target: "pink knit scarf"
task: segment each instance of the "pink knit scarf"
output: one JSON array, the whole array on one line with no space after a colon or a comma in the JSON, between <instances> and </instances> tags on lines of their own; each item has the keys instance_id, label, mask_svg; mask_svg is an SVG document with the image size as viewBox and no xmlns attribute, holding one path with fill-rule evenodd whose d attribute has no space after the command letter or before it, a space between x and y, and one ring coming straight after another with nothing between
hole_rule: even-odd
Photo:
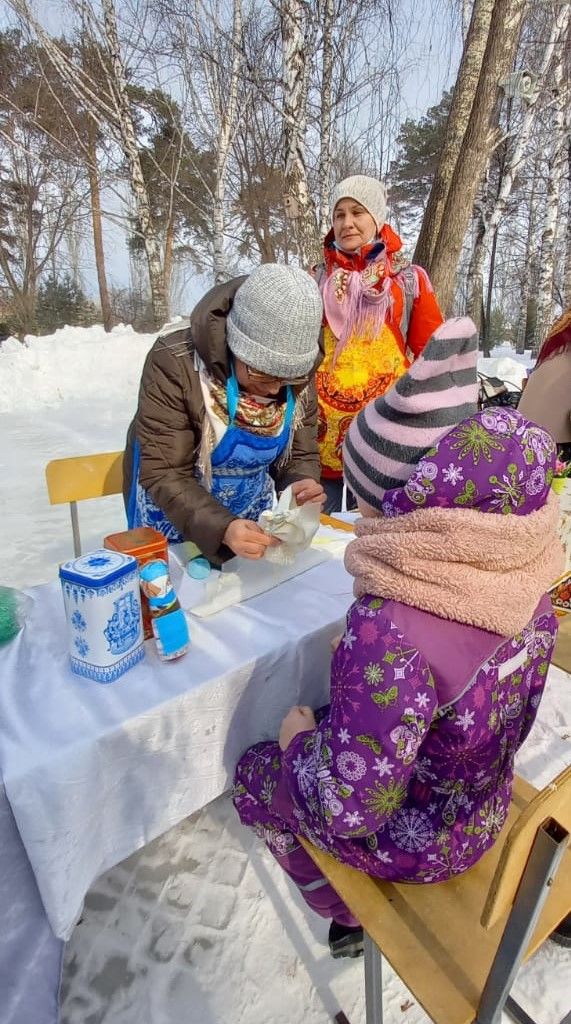
<instances>
[{"instance_id":1,"label":"pink knit scarf","mask_svg":"<svg viewBox=\"0 0 571 1024\"><path fill-rule=\"evenodd\" d=\"M393 302L392 287L393 280L388 272L385 259L381 259L361 271L350 271L340 268L334 269L331 275L322 280L321 287L322 295L327 322L337 340L333 361L333 366L353 332L360 333L367 328L372 338L377 338L384 324Z\"/></svg>"},{"instance_id":2,"label":"pink knit scarf","mask_svg":"<svg viewBox=\"0 0 571 1024\"><path fill-rule=\"evenodd\" d=\"M401 602L444 618L475 626L506 637L515 635L531 620L541 597L563 570L563 551L557 536L559 501L552 492L544 508L525 516L503 516L470 509L451 509L431 508L392 518L361 519L355 525L356 539L346 548L345 567L355 578L354 595L372 594Z\"/></svg>"}]
</instances>

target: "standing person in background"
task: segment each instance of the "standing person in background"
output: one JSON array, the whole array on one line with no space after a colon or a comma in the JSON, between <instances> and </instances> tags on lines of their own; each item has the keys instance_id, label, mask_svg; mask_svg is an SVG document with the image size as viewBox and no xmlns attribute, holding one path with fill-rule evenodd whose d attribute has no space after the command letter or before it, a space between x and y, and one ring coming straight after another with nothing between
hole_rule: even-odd
<instances>
[{"instance_id":1,"label":"standing person in background","mask_svg":"<svg viewBox=\"0 0 571 1024\"><path fill-rule=\"evenodd\" d=\"M566 462L571 461L571 306L555 324L541 347L535 367L528 380L518 407L525 417L536 422L551 434L557 444L560 457Z\"/></svg>"},{"instance_id":2,"label":"standing person in background","mask_svg":"<svg viewBox=\"0 0 571 1024\"><path fill-rule=\"evenodd\" d=\"M385 393L406 371L423 350L428 340L444 320L426 272L419 267L408 264L400 254L402 241L386 222L387 196L383 183L371 177L359 175L345 178L334 189L331 203L333 211L332 227L324 241L324 262L315 271L324 302L324 360L316 377L319 403L319 439L323 484L327 497L325 512L341 510L343 488L342 447L345 434L352 420L366 404Z\"/></svg>"},{"instance_id":3,"label":"standing person in background","mask_svg":"<svg viewBox=\"0 0 571 1024\"><path fill-rule=\"evenodd\" d=\"M261 512L272 507L274 496L291 484L298 505L323 501L317 440L317 405L313 374L322 357L319 345L322 311L320 292L310 275L297 268L265 263L249 275L212 288L195 307L188 325L165 329L148 354L143 371L137 412L129 429L124 464L124 496L129 527L151 526L173 541L192 541L214 566L234 555L254 559L263 558L266 548L277 543L256 524Z\"/></svg>"}]
</instances>

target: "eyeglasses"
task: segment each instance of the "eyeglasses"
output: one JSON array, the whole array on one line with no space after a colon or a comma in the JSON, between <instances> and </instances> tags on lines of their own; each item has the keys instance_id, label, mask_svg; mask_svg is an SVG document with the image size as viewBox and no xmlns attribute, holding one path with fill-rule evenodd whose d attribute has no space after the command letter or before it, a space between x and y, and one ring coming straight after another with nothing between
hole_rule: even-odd
<instances>
[{"instance_id":1,"label":"eyeglasses","mask_svg":"<svg viewBox=\"0 0 571 1024\"><path fill-rule=\"evenodd\" d=\"M300 387L306 386L309 380L309 375L305 375L301 377L293 378L288 378L274 377L255 370L245 364L245 368L249 379L256 382L270 386L274 385Z\"/></svg>"}]
</instances>

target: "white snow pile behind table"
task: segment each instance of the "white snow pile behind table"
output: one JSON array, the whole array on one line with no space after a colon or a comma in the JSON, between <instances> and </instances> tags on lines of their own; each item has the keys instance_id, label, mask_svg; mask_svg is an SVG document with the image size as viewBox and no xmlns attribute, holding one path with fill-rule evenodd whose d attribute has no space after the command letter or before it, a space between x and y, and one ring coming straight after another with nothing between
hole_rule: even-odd
<instances>
[{"instance_id":1,"label":"white snow pile behind table","mask_svg":"<svg viewBox=\"0 0 571 1024\"><path fill-rule=\"evenodd\" d=\"M27 335L23 344L15 338L10 338L0 344L0 412L12 412L59 406L69 401L81 400L87 402L92 398L112 400L127 395L136 395L145 357L157 334L137 334L131 326L120 324L107 334L101 324L87 328L66 326L49 335L38 337Z\"/></svg>"},{"instance_id":2,"label":"white snow pile behind table","mask_svg":"<svg viewBox=\"0 0 571 1024\"><path fill-rule=\"evenodd\" d=\"M158 334L137 334L130 325L120 324L107 334L101 324L86 328L65 326L53 334L40 337L27 335L23 344L13 337L0 344L0 412L19 411L41 407L56 407L67 401L98 399L112 399L136 395L145 356ZM518 356L508 344L493 349L490 358L479 358L478 366L481 372L521 386L521 382L532 362L530 352Z\"/></svg>"},{"instance_id":3,"label":"white snow pile behind table","mask_svg":"<svg viewBox=\"0 0 571 1024\"><path fill-rule=\"evenodd\" d=\"M490 377L496 377L507 383L512 384L521 389L522 383L534 361L530 351L520 354L516 353L510 345L502 345L492 349L490 358L480 357L478 361L478 371Z\"/></svg>"}]
</instances>

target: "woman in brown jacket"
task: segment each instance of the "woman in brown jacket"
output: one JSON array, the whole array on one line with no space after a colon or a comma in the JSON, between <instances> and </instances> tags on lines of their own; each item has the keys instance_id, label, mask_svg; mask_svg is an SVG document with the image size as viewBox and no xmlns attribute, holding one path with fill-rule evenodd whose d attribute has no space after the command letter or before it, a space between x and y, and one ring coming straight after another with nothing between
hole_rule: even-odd
<instances>
[{"instance_id":1,"label":"woman in brown jacket","mask_svg":"<svg viewBox=\"0 0 571 1024\"><path fill-rule=\"evenodd\" d=\"M147 356L140 388L138 410L128 432L124 492L129 526L150 525L174 541L191 540L214 565L233 555L259 559L272 541L256 524L260 513L272 505L274 496L291 483L298 503L323 502L317 441L317 407L313 377L322 356L319 346L322 306L318 287L309 275L297 268L265 264L248 276L211 289L195 307L188 327L163 332Z\"/></svg>"}]
</instances>

